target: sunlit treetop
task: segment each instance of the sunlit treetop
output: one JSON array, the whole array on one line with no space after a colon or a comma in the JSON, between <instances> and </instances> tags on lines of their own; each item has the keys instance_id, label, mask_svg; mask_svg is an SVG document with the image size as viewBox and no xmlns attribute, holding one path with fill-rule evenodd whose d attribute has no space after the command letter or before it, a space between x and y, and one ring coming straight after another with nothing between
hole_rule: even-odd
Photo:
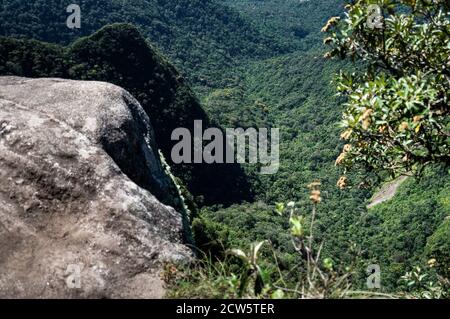
<instances>
[{"instance_id":1,"label":"sunlit treetop","mask_svg":"<svg viewBox=\"0 0 450 319\"><path fill-rule=\"evenodd\" d=\"M346 97L342 122L342 139L347 141L343 151L336 161L336 165L341 165L346 170L354 166L361 166L369 170L388 171L393 175L419 173L429 164L438 163L450 164L450 126L449 122L450 100L450 0L381 0L377 1L361 0L348 2L342 17L332 17L322 30L327 36L324 41L330 48L326 58L350 59L355 62L354 73L342 72L336 78L338 93Z\"/></svg>"}]
</instances>

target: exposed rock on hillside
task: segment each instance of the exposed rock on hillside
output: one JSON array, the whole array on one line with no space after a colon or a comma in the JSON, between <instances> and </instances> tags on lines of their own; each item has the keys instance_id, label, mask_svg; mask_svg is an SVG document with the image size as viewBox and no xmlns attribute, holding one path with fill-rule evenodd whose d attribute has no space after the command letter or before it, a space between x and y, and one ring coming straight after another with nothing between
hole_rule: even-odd
<instances>
[{"instance_id":1,"label":"exposed rock on hillside","mask_svg":"<svg viewBox=\"0 0 450 319\"><path fill-rule=\"evenodd\" d=\"M134 98L124 90L114 85L100 82L86 82L55 79L30 79L14 77L0 77L0 297L107 297L162 297L163 290L158 274L162 261L188 261L191 253L183 244L184 233L182 216L173 209L160 203L151 193L163 195L171 192L171 182L161 167L148 117Z\"/></svg>"},{"instance_id":2,"label":"exposed rock on hillside","mask_svg":"<svg viewBox=\"0 0 450 319\"><path fill-rule=\"evenodd\" d=\"M371 208L377 205L387 201L393 198L401 184L407 179L407 176L400 176L394 180L384 185L382 185L381 189L374 194L372 198L371 202L367 207L367 208Z\"/></svg>"}]
</instances>

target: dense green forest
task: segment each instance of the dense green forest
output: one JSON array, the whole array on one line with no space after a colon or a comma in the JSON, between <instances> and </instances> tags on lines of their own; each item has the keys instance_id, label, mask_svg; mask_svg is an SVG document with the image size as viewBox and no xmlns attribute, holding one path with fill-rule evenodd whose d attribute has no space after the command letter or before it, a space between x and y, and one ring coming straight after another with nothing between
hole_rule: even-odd
<instances>
[{"instance_id":1,"label":"dense green forest","mask_svg":"<svg viewBox=\"0 0 450 319\"><path fill-rule=\"evenodd\" d=\"M308 50L313 47L317 48L321 46L322 39L319 31L330 16L338 15L342 11L343 1L339 0L310 1L304 0L294 1L296 0L266 0L262 1L258 0L222 0L222 2L234 8L251 21L264 33L279 39L284 43L288 43L298 51Z\"/></svg>"},{"instance_id":2,"label":"dense green forest","mask_svg":"<svg viewBox=\"0 0 450 319\"><path fill-rule=\"evenodd\" d=\"M385 271L385 282L390 285L391 289L395 287L396 280L404 274L405 268L410 269L420 261L424 262L434 256L433 250L445 248L448 252L448 241L449 235L447 227L450 210L449 200L450 182L445 169L428 172L426 177L418 181L411 179L402 184L394 198L390 201L381 204L369 209L358 222L352 231L356 232L362 242L366 244L366 250L363 254L364 257L378 262ZM446 260L442 260L442 265L447 265L450 261L447 254ZM446 236L447 244L444 244ZM440 241L440 246L436 243Z\"/></svg>"},{"instance_id":3,"label":"dense green forest","mask_svg":"<svg viewBox=\"0 0 450 319\"><path fill-rule=\"evenodd\" d=\"M130 91L141 103L152 121L159 146L170 163L170 132L177 127L192 127L193 119L203 119L209 126L234 127L279 127L281 132L280 169L276 175L260 176L252 165L171 165L172 171L187 188L186 196L192 209L201 208L192 221L192 228L198 248L218 262L229 261L230 272L216 277L231 280L230 274L239 272L240 262L226 258L227 249L248 247L252 243L270 239L272 249L262 248L263 265L268 277L277 278L279 270L293 285L297 275L291 272L301 261L292 244L289 220L275 212L276 203L294 201L299 212L310 218L313 205L316 210L315 233L317 247L323 241L322 258L333 261L332 270L343 269L355 262L352 280L355 287L365 289L366 266L379 263L382 270L382 292L392 293L407 290L400 283L401 277L416 266L425 267L428 260L440 256L438 267L441 273L448 272L450 236L448 218L450 212L448 166L438 165L428 168L420 179L410 177L399 189L393 199L368 209L370 198L390 176L357 169L347 174L350 185L343 190L335 186L343 171L334 164L345 143L340 138L340 123L345 97L336 96L336 72L358 68L351 61L327 60L322 57L326 51L320 30L329 18L342 13L345 0L306 1L292 0L222 0L80 1L83 17L81 30L70 30L65 25L65 1L38 1L2 0L0 8L0 71L0 75L47 76L112 82ZM184 277L175 286L173 295L190 297L199 278ZM311 205L307 184L320 180L321 202ZM194 296L224 296L222 290L210 291L205 288ZM125 22L135 25L117 24L92 33L108 23ZM53 44L11 38L42 40ZM210 278L212 288L217 282Z\"/></svg>"},{"instance_id":4,"label":"dense green forest","mask_svg":"<svg viewBox=\"0 0 450 319\"><path fill-rule=\"evenodd\" d=\"M2 0L0 7L0 19L1 23L0 34L20 38L31 38L55 43L68 44L81 36L87 36L107 24L116 23L131 23L140 29L144 36L159 47L192 81L208 86L217 85L221 80L220 71L231 69L239 61L248 57L266 57L279 52L287 52L292 48L286 43L282 43L275 38L264 34L239 15L239 13L215 1L207 0L178 0L174 1L156 0L135 0L131 1L115 0L100 0L96 1L82 0L77 2L82 9L82 28L72 30L66 27L66 12L67 2L60 0L38 0L34 1Z\"/></svg>"}]
</instances>

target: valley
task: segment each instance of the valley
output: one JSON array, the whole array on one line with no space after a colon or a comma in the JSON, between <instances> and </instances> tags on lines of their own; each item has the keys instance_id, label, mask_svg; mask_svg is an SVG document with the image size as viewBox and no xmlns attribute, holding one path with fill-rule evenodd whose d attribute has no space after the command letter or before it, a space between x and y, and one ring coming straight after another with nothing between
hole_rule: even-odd
<instances>
[{"instance_id":1,"label":"valley","mask_svg":"<svg viewBox=\"0 0 450 319\"><path fill-rule=\"evenodd\" d=\"M321 200L316 209L316 250L320 246L322 257L333 261L332 269L354 267L353 286L365 290L367 265L380 264L384 277L381 292L394 293L402 290L398 280L416 265L426 264L433 251L447 251L450 183L447 165L437 165L427 169L421 179L410 178L402 184L392 198L373 207L367 207L375 192L389 176L370 171L356 170L346 173L351 183L344 191L335 185L344 173L335 163L345 143L340 137L344 97L337 97L335 74L358 67L347 61L323 59L326 50L320 30L330 18L343 12L344 0L303 1L295 0L179 0L98 1L80 0L83 28L71 31L60 21L65 21L64 0L38 1L3 0L0 12L0 75L14 75L34 78L50 77L111 82L126 89L138 100L149 117L155 132L156 142L167 162L184 199L183 203L155 192L159 200L180 210L189 209L193 239L198 250L224 263L227 249L248 247L251 243L268 240L272 246L262 248L263 266L267 271L266 277L276 280L281 272L291 289L299 274L291 272L301 263L291 242L289 220L273 212L277 203L295 202L295 208L310 219L312 208L308 184L319 180ZM170 153L176 143L170 133L181 126L194 133L194 120L202 120L204 128L280 128L280 167L274 175L259 175L260 166L246 163L175 163ZM213 288L215 278L208 278L202 291L195 290L196 278L175 283L169 297L227 297L223 290ZM139 186L151 188L135 171L133 177ZM236 262L231 262L229 274L237 271ZM223 274L216 275L228 282L233 280ZM127 173L130 162L120 168Z\"/></svg>"}]
</instances>

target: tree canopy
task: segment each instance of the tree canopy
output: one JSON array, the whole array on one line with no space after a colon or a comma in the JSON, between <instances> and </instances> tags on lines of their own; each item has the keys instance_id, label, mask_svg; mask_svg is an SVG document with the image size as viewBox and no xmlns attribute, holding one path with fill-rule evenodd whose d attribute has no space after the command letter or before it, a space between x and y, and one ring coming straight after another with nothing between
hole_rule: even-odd
<instances>
[{"instance_id":1,"label":"tree canopy","mask_svg":"<svg viewBox=\"0 0 450 319\"><path fill-rule=\"evenodd\" d=\"M434 163L450 163L450 125L449 120L450 104L450 21L449 17L450 3L445 0L384 0L376 1L353 1L346 5L344 17L332 17L322 30L330 35L323 41L332 48L325 57L356 60L358 66L354 72L341 72L337 78L337 86L339 93L347 98L344 108L342 124L343 130L341 137L348 142L335 163L347 168L357 165L369 169L387 171L393 174L420 173L425 166Z\"/></svg>"}]
</instances>

